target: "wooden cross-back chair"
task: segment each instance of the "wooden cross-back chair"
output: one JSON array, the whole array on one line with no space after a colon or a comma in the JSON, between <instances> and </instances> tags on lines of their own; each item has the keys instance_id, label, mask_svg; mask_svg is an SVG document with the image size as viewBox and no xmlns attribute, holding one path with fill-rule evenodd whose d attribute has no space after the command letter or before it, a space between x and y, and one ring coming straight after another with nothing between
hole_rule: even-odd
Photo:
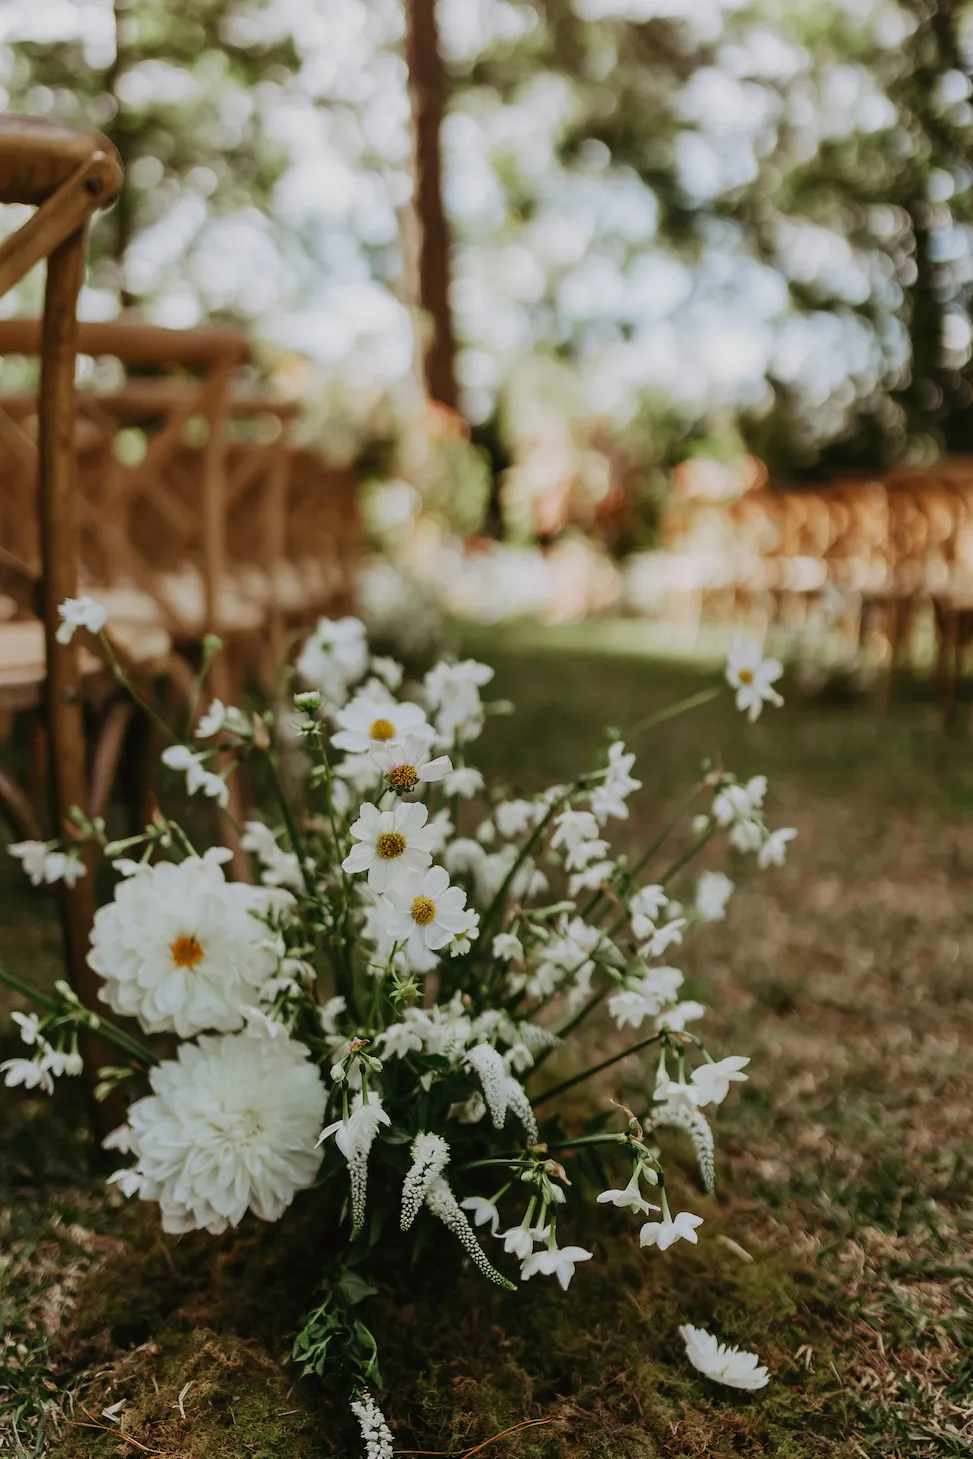
<instances>
[{"instance_id":1,"label":"wooden cross-back chair","mask_svg":"<svg viewBox=\"0 0 973 1459\"><path fill-rule=\"evenodd\" d=\"M122 172L114 147L103 137L46 121L10 116L0 118L0 204L32 204L36 209L20 229L0 244L0 297L8 292L37 264L46 260L45 305L37 346L41 362L37 414L37 509L40 543L40 571L35 602L43 625L43 685L49 748L51 801L57 830L62 831L72 807L88 804L81 645L57 642L58 604L77 593L78 530L73 441L77 339L76 307L85 265L87 226L93 214L116 199ZM94 899L91 875L61 890L66 958L71 981L85 1003L95 1006L95 976L85 963ZM30 825L30 802L4 773L0 799L16 825ZM0 665L0 691L23 697L36 688L25 669ZM9 549L3 553L4 566L22 583L36 575Z\"/></svg>"}]
</instances>

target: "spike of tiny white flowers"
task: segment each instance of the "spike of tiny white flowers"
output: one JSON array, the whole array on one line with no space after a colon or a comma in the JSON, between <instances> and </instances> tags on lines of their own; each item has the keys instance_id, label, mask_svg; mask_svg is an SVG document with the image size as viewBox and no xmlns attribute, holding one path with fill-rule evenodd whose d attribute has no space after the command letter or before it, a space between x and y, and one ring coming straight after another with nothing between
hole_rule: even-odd
<instances>
[{"instance_id":1,"label":"spike of tiny white flowers","mask_svg":"<svg viewBox=\"0 0 973 1459\"><path fill-rule=\"evenodd\" d=\"M412 1163L403 1183L400 1225L403 1231L409 1231L432 1183L447 1166L450 1156L449 1146L441 1136L430 1132L421 1132L415 1138L411 1147Z\"/></svg>"},{"instance_id":2,"label":"spike of tiny white flowers","mask_svg":"<svg viewBox=\"0 0 973 1459\"><path fill-rule=\"evenodd\" d=\"M440 1175L436 1175L426 1190L425 1203L430 1212L445 1225L450 1232L455 1235L483 1275L496 1285L507 1290L515 1290L515 1285L494 1268L477 1240L465 1214L457 1202L448 1184Z\"/></svg>"},{"instance_id":3,"label":"spike of tiny white flowers","mask_svg":"<svg viewBox=\"0 0 973 1459\"><path fill-rule=\"evenodd\" d=\"M358 1421L362 1439L365 1446L365 1459L393 1459L393 1444L392 1435L381 1409L370 1394L363 1390L350 1403L351 1411Z\"/></svg>"},{"instance_id":4,"label":"spike of tiny white flowers","mask_svg":"<svg viewBox=\"0 0 973 1459\"><path fill-rule=\"evenodd\" d=\"M368 1161L371 1149L381 1125L390 1125L391 1121L377 1093L370 1091L367 1100L363 1100L361 1093L356 1094L351 1113L344 1119L335 1121L324 1129L318 1137L317 1146L333 1134L337 1146L346 1159L348 1164L352 1203L352 1237L359 1235L364 1223L367 1195Z\"/></svg>"},{"instance_id":5,"label":"spike of tiny white flowers","mask_svg":"<svg viewBox=\"0 0 973 1459\"><path fill-rule=\"evenodd\" d=\"M667 1128L678 1128L688 1134L692 1142L704 1188L708 1196L716 1196L715 1147L711 1126L701 1111L680 1101L670 1101L647 1113L643 1118L645 1129Z\"/></svg>"},{"instance_id":6,"label":"spike of tiny white flowers","mask_svg":"<svg viewBox=\"0 0 973 1459\"><path fill-rule=\"evenodd\" d=\"M538 1139L538 1128L529 1097L518 1080L508 1076L504 1088L506 1107L512 1110L524 1128L527 1145L534 1145Z\"/></svg>"},{"instance_id":7,"label":"spike of tiny white flowers","mask_svg":"<svg viewBox=\"0 0 973 1459\"><path fill-rule=\"evenodd\" d=\"M499 1130L504 1126L508 1102L508 1078L503 1058L491 1044L482 1043L469 1050L466 1055L467 1061L479 1077L494 1127Z\"/></svg>"}]
</instances>

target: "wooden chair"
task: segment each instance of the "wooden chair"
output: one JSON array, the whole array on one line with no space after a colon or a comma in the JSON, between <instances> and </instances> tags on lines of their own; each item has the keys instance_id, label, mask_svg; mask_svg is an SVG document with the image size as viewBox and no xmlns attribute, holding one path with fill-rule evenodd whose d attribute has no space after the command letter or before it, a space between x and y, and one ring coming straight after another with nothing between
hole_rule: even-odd
<instances>
[{"instance_id":1,"label":"wooden chair","mask_svg":"<svg viewBox=\"0 0 973 1459\"><path fill-rule=\"evenodd\" d=\"M77 593L78 528L73 441L77 339L76 306L84 272L87 226L94 212L114 202L122 173L116 152L106 138L43 120L0 116L0 203L34 205L36 209L24 225L0 246L0 297L14 287L38 262L47 261L44 315L37 334L41 366L37 416L37 495L41 558L38 613L43 624L43 671L53 813L60 832L73 805L86 806L88 789L82 690L83 658L80 644L57 642L58 604ZM96 976L85 963L95 893L90 875L61 891L66 957L71 982L85 1003L96 1007ZM0 693L29 694L40 665L0 663ZM0 799L15 821L25 810L24 798L9 784L0 787ZM6 567L17 568L17 556L8 554ZM25 657L36 656L39 643Z\"/></svg>"}]
</instances>

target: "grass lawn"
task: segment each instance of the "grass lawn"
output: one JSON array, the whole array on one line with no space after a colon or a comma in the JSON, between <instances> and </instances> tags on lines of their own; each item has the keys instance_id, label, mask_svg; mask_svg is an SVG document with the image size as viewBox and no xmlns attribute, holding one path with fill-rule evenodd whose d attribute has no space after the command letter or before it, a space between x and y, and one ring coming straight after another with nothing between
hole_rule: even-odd
<instances>
[{"instance_id":1,"label":"grass lawn","mask_svg":"<svg viewBox=\"0 0 973 1459\"><path fill-rule=\"evenodd\" d=\"M747 863L727 919L690 941L682 960L689 991L714 1009L704 1026L714 1051L752 1054L751 1081L729 1097L717 1116L718 1200L699 1194L688 1149L666 1140L676 1195L705 1217L699 1247L640 1253L636 1222L620 1211L572 1219L569 1237L596 1250L566 1295L548 1281L506 1297L432 1252L410 1273L406 1251L391 1245L373 1320L384 1357L387 1412L404 1451L460 1455L531 1419L481 1452L511 1459L611 1456L927 1456L973 1454L973 1267L970 1248L973 1139L973 891L973 761L968 740L942 738L931 706L906 702L879 718L868 704L791 703L749 727L725 700L649 732L639 744L643 788L623 837L645 842L712 753L737 773L769 775L768 823L800 828L786 867L757 875ZM55 1101L3 1100L0 1128L0 1453L69 1455L302 1456L357 1453L354 1433L319 1385L283 1361L292 1329L336 1240L312 1193L272 1229L249 1223L225 1238L163 1239L148 1208L110 1207L89 1172L77 1111L64 1093ZM469 648L497 665L496 691L518 701L518 714L492 723L480 763L527 790L571 776L599 743L605 723L623 727L712 681L632 651L594 654L583 631L478 637ZM3 864L0 959L17 973L49 980L57 965L48 904L24 891L14 867ZM728 1341L756 1348L774 1372L769 1388L752 1395L712 1386L687 1365L675 1327L684 1320L710 1326ZM651 1072L635 1058L625 1068L629 1103L642 1107ZM606 1023L591 1028L592 1056L625 1044Z\"/></svg>"}]
</instances>

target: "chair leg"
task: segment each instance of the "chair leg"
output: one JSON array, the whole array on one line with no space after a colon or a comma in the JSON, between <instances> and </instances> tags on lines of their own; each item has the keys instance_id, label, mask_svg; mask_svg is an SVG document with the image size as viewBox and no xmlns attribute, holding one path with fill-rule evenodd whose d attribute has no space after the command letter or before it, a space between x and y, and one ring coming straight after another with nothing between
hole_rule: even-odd
<instances>
[{"instance_id":1,"label":"chair leg","mask_svg":"<svg viewBox=\"0 0 973 1459\"><path fill-rule=\"evenodd\" d=\"M49 255L41 349L41 373L38 408L38 496L43 562L42 600L46 651L46 701L50 746L52 808L58 835L63 833L73 806L86 804L85 748L81 675L77 645L57 642L58 604L76 593L78 548L73 440L75 409L74 379L77 338L76 305L84 271L85 230L81 228ZM85 858L89 873L71 888L61 885L61 908L67 970L72 985L85 1006L97 1008L98 977L86 962L94 911L93 857L89 851ZM82 1043L93 1126L99 1136L107 1132L110 1113L93 1099L99 1065L113 1062L111 1051L99 1040L88 1037Z\"/></svg>"},{"instance_id":2,"label":"chair leg","mask_svg":"<svg viewBox=\"0 0 973 1459\"><path fill-rule=\"evenodd\" d=\"M42 825L35 813L35 809L30 798L7 772L0 768L0 805L16 835L23 840L44 840Z\"/></svg>"}]
</instances>

